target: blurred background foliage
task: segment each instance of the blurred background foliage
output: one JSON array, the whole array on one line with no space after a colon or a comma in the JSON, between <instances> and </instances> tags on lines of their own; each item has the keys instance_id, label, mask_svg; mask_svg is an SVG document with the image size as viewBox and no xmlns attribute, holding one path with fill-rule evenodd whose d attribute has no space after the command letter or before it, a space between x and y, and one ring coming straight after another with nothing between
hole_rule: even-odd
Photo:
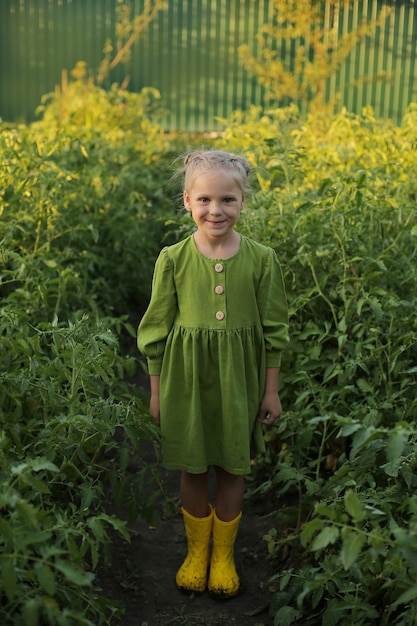
<instances>
[{"instance_id":1,"label":"blurred background foliage","mask_svg":"<svg viewBox=\"0 0 417 626\"><path fill-rule=\"evenodd\" d=\"M0 4L0 117L7 121L32 121L42 96L58 87L65 91L69 73L80 61L97 83L107 89L115 82L136 94L149 85L160 92L163 105L161 124L166 130L210 131L222 129L217 117L228 117L236 110L247 110L252 105L288 106L293 101L305 114L308 103L328 104L335 113L345 108L359 114L364 106L372 106L377 117L390 118L399 124L409 104L417 98L417 8L414 1L366 0L291 1L287 0L174 0L3 0Z\"/></svg>"},{"instance_id":2,"label":"blurred background foliage","mask_svg":"<svg viewBox=\"0 0 417 626\"><path fill-rule=\"evenodd\" d=\"M413 624L417 616L416 560L416 384L417 370L416 277L417 106L411 103L399 123L378 117L370 106L355 114L345 109L333 114L315 105L303 113L295 103L285 107L255 105L219 119L220 133L164 132L160 93L152 86L133 94L115 84L106 88L79 63L64 88L44 97L38 121L25 125L3 122L0 127L1 176L0 193L0 379L0 622L26 626L120 623L120 609L112 599L101 597L94 576L99 563L111 557L109 530L114 529L127 539L126 521L139 515L152 521L154 500L164 491L157 471L137 454L143 441L158 447L158 433L147 416L147 391L141 387L143 363L135 348L135 330L149 297L153 266L160 248L192 231L192 222L177 200L179 190L171 181L179 155L190 148L214 146L246 155L253 167L250 193L238 230L275 249L283 266L290 308L291 342L283 360L281 394L285 412L279 424L266 434L268 454L255 459L247 496L265 501L272 528L265 538L276 573L270 615L275 624ZM111 514L123 502L127 520Z\"/></svg>"}]
</instances>

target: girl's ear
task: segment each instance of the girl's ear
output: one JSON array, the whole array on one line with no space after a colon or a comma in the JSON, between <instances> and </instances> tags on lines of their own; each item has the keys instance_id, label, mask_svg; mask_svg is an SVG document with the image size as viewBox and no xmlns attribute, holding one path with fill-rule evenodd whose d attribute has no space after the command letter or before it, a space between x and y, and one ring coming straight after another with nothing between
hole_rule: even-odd
<instances>
[{"instance_id":1,"label":"girl's ear","mask_svg":"<svg viewBox=\"0 0 417 626\"><path fill-rule=\"evenodd\" d=\"M241 207L241 211L244 207L246 198L246 193L243 193Z\"/></svg>"},{"instance_id":2,"label":"girl's ear","mask_svg":"<svg viewBox=\"0 0 417 626\"><path fill-rule=\"evenodd\" d=\"M190 198L189 194L185 191L184 190L183 196L184 202L184 206L187 211L191 211Z\"/></svg>"}]
</instances>

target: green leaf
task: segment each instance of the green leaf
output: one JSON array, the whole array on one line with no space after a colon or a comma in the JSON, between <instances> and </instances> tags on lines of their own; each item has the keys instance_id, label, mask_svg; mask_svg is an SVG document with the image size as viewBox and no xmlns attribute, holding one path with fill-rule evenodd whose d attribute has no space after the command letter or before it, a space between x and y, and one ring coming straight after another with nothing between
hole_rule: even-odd
<instances>
[{"instance_id":1,"label":"green leaf","mask_svg":"<svg viewBox=\"0 0 417 626\"><path fill-rule=\"evenodd\" d=\"M362 392L366 394L375 392L374 391L372 385L366 380L362 378L359 378L356 382L357 385Z\"/></svg>"},{"instance_id":2,"label":"green leaf","mask_svg":"<svg viewBox=\"0 0 417 626\"><path fill-rule=\"evenodd\" d=\"M2 579L3 587L6 593L7 598L9 602L13 602L16 593L17 577L15 565L15 559L8 555L4 555L6 556L1 557L2 561L1 565Z\"/></svg>"},{"instance_id":3,"label":"green leaf","mask_svg":"<svg viewBox=\"0 0 417 626\"><path fill-rule=\"evenodd\" d=\"M393 477L397 477L399 472L399 463L389 462L380 466L380 468L384 470L385 473L389 476Z\"/></svg>"},{"instance_id":4,"label":"green leaf","mask_svg":"<svg viewBox=\"0 0 417 626\"><path fill-rule=\"evenodd\" d=\"M335 520L336 514L334 507L325 506L322 502L318 502L315 506L315 512L319 515L324 516L331 520Z\"/></svg>"},{"instance_id":5,"label":"green leaf","mask_svg":"<svg viewBox=\"0 0 417 626\"><path fill-rule=\"evenodd\" d=\"M121 534L126 541L130 543L130 535L126 527L126 522L116 517L116 516L104 514L100 514L97 518L108 523L117 531ZM155 494L156 498L158 495L156 492Z\"/></svg>"},{"instance_id":6,"label":"green leaf","mask_svg":"<svg viewBox=\"0 0 417 626\"><path fill-rule=\"evenodd\" d=\"M372 426L360 429L354 435L352 439L352 447L350 457L353 460L356 456L359 450L374 440L382 437L381 432Z\"/></svg>"},{"instance_id":7,"label":"green leaf","mask_svg":"<svg viewBox=\"0 0 417 626\"><path fill-rule=\"evenodd\" d=\"M38 513L36 508L32 504L22 499L18 499L15 505L17 511L18 510L20 514L32 527L37 528L38 526Z\"/></svg>"},{"instance_id":8,"label":"green leaf","mask_svg":"<svg viewBox=\"0 0 417 626\"><path fill-rule=\"evenodd\" d=\"M302 545L306 547L315 533L323 528L324 524L325 524L324 520L319 518L315 518L309 522L305 524L305 525L301 533L301 537L300 537Z\"/></svg>"},{"instance_id":9,"label":"green leaf","mask_svg":"<svg viewBox=\"0 0 417 626\"><path fill-rule=\"evenodd\" d=\"M11 545L13 545L14 540L14 536L13 531L11 527L4 519L0 518L0 535L2 535L7 538Z\"/></svg>"},{"instance_id":10,"label":"green leaf","mask_svg":"<svg viewBox=\"0 0 417 626\"><path fill-rule=\"evenodd\" d=\"M379 612L372 606L362 599L354 598L350 598L349 596L344 600L340 598L332 599L328 602L325 610L323 613L321 624L323 626L335 626L342 623L341 619L347 615L348 616L359 612L362 617L361 624L367 624L376 623L372 620L379 618Z\"/></svg>"},{"instance_id":11,"label":"green leaf","mask_svg":"<svg viewBox=\"0 0 417 626\"><path fill-rule=\"evenodd\" d=\"M348 338L348 336L346 335L339 335L337 338L338 345L339 349L342 349L345 345Z\"/></svg>"},{"instance_id":12,"label":"green leaf","mask_svg":"<svg viewBox=\"0 0 417 626\"><path fill-rule=\"evenodd\" d=\"M42 457L38 457L38 458L32 460L32 469L37 472L42 470L46 470L51 472L56 473L59 471L58 467L53 463Z\"/></svg>"},{"instance_id":13,"label":"green leaf","mask_svg":"<svg viewBox=\"0 0 417 626\"><path fill-rule=\"evenodd\" d=\"M39 551L40 555L42 556L44 560L49 560L53 557L61 556L66 553L65 551L58 546L54 545L42 545L44 546L40 546Z\"/></svg>"},{"instance_id":14,"label":"green leaf","mask_svg":"<svg viewBox=\"0 0 417 626\"><path fill-rule=\"evenodd\" d=\"M392 605L393 608L397 607L400 604L407 604L412 601L416 599L417 599L417 585L415 585L401 594L400 596Z\"/></svg>"},{"instance_id":15,"label":"green leaf","mask_svg":"<svg viewBox=\"0 0 417 626\"><path fill-rule=\"evenodd\" d=\"M101 521L101 520L96 517L92 517L88 519L88 525L91 529L94 535L94 537L100 541L105 541L108 537L108 536Z\"/></svg>"},{"instance_id":16,"label":"green leaf","mask_svg":"<svg viewBox=\"0 0 417 626\"><path fill-rule=\"evenodd\" d=\"M336 542L339 536L339 529L334 526L328 526L323 529L318 535L311 546L311 550L314 551L320 550Z\"/></svg>"},{"instance_id":17,"label":"green leaf","mask_svg":"<svg viewBox=\"0 0 417 626\"><path fill-rule=\"evenodd\" d=\"M94 578L93 573L85 572L80 568L62 561L55 564L56 569L58 569L66 578L70 582L75 584L79 586L90 586Z\"/></svg>"},{"instance_id":18,"label":"green leaf","mask_svg":"<svg viewBox=\"0 0 417 626\"><path fill-rule=\"evenodd\" d=\"M91 562L92 569L95 570L98 564L100 555L99 554L96 544L94 542L90 542Z\"/></svg>"},{"instance_id":19,"label":"green leaf","mask_svg":"<svg viewBox=\"0 0 417 626\"><path fill-rule=\"evenodd\" d=\"M290 606L286 606L279 609L276 613L274 617L274 626L289 626L297 622L302 615L300 611Z\"/></svg>"},{"instance_id":20,"label":"green leaf","mask_svg":"<svg viewBox=\"0 0 417 626\"><path fill-rule=\"evenodd\" d=\"M361 522L366 516L365 508L355 491L350 489L345 492L344 501L346 509L349 514L355 522Z\"/></svg>"},{"instance_id":21,"label":"green leaf","mask_svg":"<svg viewBox=\"0 0 417 626\"><path fill-rule=\"evenodd\" d=\"M28 473L21 477L22 482L29 486L33 488L34 491L44 494L50 494L50 489L43 481L29 473Z\"/></svg>"},{"instance_id":22,"label":"green leaf","mask_svg":"<svg viewBox=\"0 0 417 626\"><path fill-rule=\"evenodd\" d=\"M342 426L341 433L344 437L349 437L363 426L358 422L354 422L352 423L346 424Z\"/></svg>"},{"instance_id":23,"label":"green leaf","mask_svg":"<svg viewBox=\"0 0 417 626\"><path fill-rule=\"evenodd\" d=\"M39 585L51 596L55 595L56 589L55 575L50 568L46 564L42 563L38 563L35 567L35 571L38 579Z\"/></svg>"},{"instance_id":24,"label":"green leaf","mask_svg":"<svg viewBox=\"0 0 417 626\"><path fill-rule=\"evenodd\" d=\"M278 576L279 580L279 587L281 591L284 589L293 577L293 573L290 571Z\"/></svg>"},{"instance_id":25,"label":"green leaf","mask_svg":"<svg viewBox=\"0 0 417 626\"><path fill-rule=\"evenodd\" d=\"M313 592L311 598L311 602L313 609L315 609L322 599L324 591L324 589L323 585L319 585Z\"/></svg>"},{"instance_id":26,"label":"green leaf","mask_svg":"<svg viewBox=\"0 0 417 626\"><path fill-rule=\"evenodd\" d=\"M25 626L38 626L39 622L39 600L35 598L30 598L25 601L22 611L22 614Z\"/></svg>"},{"instance_id":27,"label":"green leaf","mask_svg":"<svg viewBox=\"0 0 417 626\"><path fill-rule=\"evenodd\" d=\"M342 532L342 537L343 541L341 554L343 567L346 570L350 569L353 564L357 561L362 548L366 542L366 536L352 529L345 527Z\"/></svg>"},{"instance_id":28,"label":"green leaf","mask_svg":"<svg viewBox=\"0 0 417 626\"><path fill-rule=\"evenodd\" d=\"M409 438L409 432L402 428L397 427L390 432L388 437L388 441L386 449L387 463L381 466L387 475L394 477L398 476L403 451Z\"/></svg>"}]
</instances>

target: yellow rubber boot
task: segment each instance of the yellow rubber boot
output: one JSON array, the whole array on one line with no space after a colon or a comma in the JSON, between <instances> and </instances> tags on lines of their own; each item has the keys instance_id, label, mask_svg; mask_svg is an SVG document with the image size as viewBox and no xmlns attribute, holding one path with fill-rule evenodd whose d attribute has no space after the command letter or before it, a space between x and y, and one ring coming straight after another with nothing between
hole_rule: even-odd
<instances>
[{"instance_id":1,"label":"yellow rubber boot","mask_svg":"<svg viewBox=\"0 0 417 626\"><path fill-rule=\"evenodd\" d=\"M205 591L207 585L207 581L209 560L209 546L213 522L213 510L210 505L210 513L208 517L202 518L195 517L182 508L184 523L188 544L188 553L184 562L176 575L176 583L178 588L182 591L189 593L201 593Z\"/></svg>"},{"instance_id":2,"label":"yellow rubber boot","mask_svg":"<svg viewBox=\"0 0 417 626\"><path fill-rule=\"evenodd\" d=\"M210 566L210 572L208 585L208 589L211 596L217 599L227 599L235 596L239 593L240 581L235 567L234 558L234 546L242 513L241 513L233 520L229 522L224 522L220 520L214 511L213 526L213 547Z\"/></svg>"}]
</instances>

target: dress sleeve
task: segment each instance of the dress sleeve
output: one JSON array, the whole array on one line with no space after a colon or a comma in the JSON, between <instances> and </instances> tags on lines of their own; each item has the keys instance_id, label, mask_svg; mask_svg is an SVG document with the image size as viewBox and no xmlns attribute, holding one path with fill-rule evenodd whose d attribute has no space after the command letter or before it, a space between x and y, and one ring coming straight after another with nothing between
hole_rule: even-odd
<instances>
[{"instance_id":1,"label":"dress sleeve","mask_svg":"<svg viewBox=\"0 0 417 626\"><path fill-rule=\"evenodd\" d=\"M159 375L161 370L163 357L167 338L171 330L177 311L177 299L174 278L173 265L169 257L167 248L163 248L156 262L153 277L151 299L148 307L139 325L137 342L139 350L147 359L148 365L148 371L150 375Z\"/></svg>"},{"instance_id":2,"label":"dress sleeve","mask_svg":"<svg viewBox=\"0 0 417 626\"><path fill-rule=\"evenodd\" d=\"M282 352L287 346L289 339L289 332L288 310L286 294L281 268L277 256L273 249L269 248L264 265L263 273L258 288L258 304L263 328L266 351L266 367L279 367L281 364L281 356Z\"/></svg>"}]
</instances>

